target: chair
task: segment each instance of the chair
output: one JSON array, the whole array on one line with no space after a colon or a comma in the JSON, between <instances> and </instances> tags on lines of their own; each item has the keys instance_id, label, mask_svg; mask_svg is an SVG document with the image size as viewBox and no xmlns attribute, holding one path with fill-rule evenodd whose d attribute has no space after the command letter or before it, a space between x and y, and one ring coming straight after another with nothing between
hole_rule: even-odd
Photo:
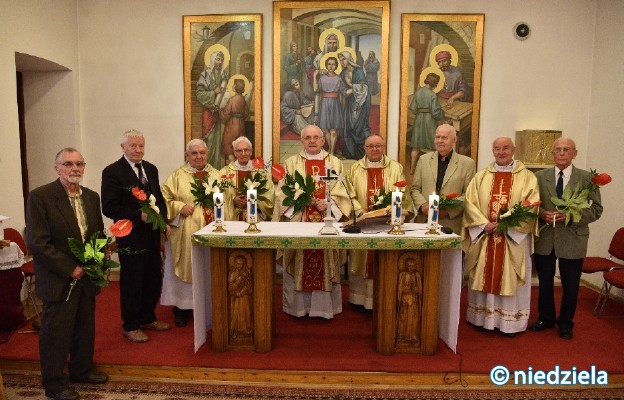
<instances>
[{"instance_id":1,"label":"chair","mask_svg":"<svg viewBox=\"0 0 624 400\"><path fill-rule=\"evenodd\" d=\"M617 230L611 240L608 251L610 255L609 258L601 257L585 257L582 268L582 273L592 273L609 271L610 269L622 266L623 265L613 261L614 257L620 260L624 260L624 227Z\"/></svg>"},{"instance_id":2,"label":"chair","mask_svg":"<svg viewBox=\"0 0 624 400\"><path fill-rule=\"evenodd\" d=\"M13 228L4 228L4 237L9 240L15 242L25 255L28 261L20 267L22 273L27 287L29 301L35 312L35 317L39 316L40 312L37 306L34 293L34 278L35 274L34 269L34 263L31 256L29 256L25 241L20 233Z\"/></svg>"},{"instance_id":3,"label":"chair","mask_svg":"<svg viewBox=\"0 0 624 400\"><path fill-rule=\"evenodd\" d=\"M606 303L609 298L609 293L612 287L614 286L621 289L624 289L624 266L619 266L621 267L616 267L604 272L603 277L605 281L603 286L604 290L601 290L594 312L594 313L599 319L604 309L606 304ZM596 314L596 310L600 303L600 308Z\"/></svg>"}]
</instances>

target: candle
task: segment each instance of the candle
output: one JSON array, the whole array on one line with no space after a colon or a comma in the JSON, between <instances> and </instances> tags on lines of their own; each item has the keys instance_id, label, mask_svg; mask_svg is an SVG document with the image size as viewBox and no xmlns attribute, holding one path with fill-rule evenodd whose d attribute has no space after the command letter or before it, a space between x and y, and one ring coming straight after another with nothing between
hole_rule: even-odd
<instances>
[{"instance_id":1,"label":"candle","mask_svg":"<svg viewBox=\"0 0 624 400\"><path fill-rule=\"evenodd\" d=\"M428 227L434 229L438 227L438 222L439 200L439 196L434 193L434 194L429 195L429 199L428 220Z\"/></svg>"},{"instance_id":2,"label":"candle","mask_svg":"<svg viewBox=\"0 0 624 400\"><path fill-rule=\"evenodd\" d=\"M402 221L401 222L402 210L402 199L403 193L397 189L392 192L392 212L391 223L394 225L401 225Z\"/></svg>"},{"instance_id":3,"label":"candle","mask_svg":"<svg viewBox=\"0 0 624 400\"><path fill-rule=\"evenodd\" d=\"M257 189L247 189L247 223L257 223Z\"/></svg>"},{"instance_id":4,"label":"candle","mask_svg":"<svg viewBox=\"0 0 624 400\"><path fill-rule=\"evenodd\" d=\"M215 190L213 194L214 210L215 218L214 217L215 223L215 225L222 225L223 221L223 213L222 209L223 205L223 193L220 192L218 188L215 188Z\"/></svg>"}]
</instances>

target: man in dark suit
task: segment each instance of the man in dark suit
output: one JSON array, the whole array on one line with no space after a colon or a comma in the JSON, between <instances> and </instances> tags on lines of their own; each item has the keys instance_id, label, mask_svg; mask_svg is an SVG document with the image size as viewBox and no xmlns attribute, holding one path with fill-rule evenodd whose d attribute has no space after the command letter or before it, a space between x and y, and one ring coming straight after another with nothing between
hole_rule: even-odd
<instances>
[{"instance_id":1,"label":"man in dark suit","mask_svg":"<svg viewBox=\"0 0 624 400\"><path fill-rule=\"evenodd\" d=\"M69 387L68 377L63 372L69 353L69 382L106 383L108 376L93 369L93 361L95 330L95 297L101 290L90 280L69 248L68 238L84 240L104 228L100 208L100 200L97 193L79 185L86 165L81 154L73 148L65 148L57 153L54 166L60 179L31 191L29 195L27 209L26 242L34 258L36 282L36 293L43 302L43 311L39 336L39 346L42 381L47 397L60 400L72 400L81 398L77 392ZM78 282L66 301L72 279Z\"/></svg>"},{"instance_id":2,"label":"man in dark suit","mask_svg":"<svg viewBox=\"0 0 624 400\"><path fill-rule=\"evenodd\" d=\"M558 212L550 198L554 196L561 198L564 188L569 184L573 188L580 182L581 189L591 185L592 173L577 168L571 164L577 153L574 141L568 138L558 138L553 145L553 154L556 166L536 172L539 187L541 203L539 218L543 228L535 244L535 252L534 256L539 280L538 321L531 327L532 331L538 332L557 324L559 328L559 336L564 339L572 339L575 313L583 261L586 254L589 235L588 224L599 219L603 210L599 190L592 191L588 197L592 202L590 207L582 210L580 222L565 223L565 213ZM557 258L559 262L559 269L563 291L559 317L556 318L553 284L554 284L555 266Z\"/></svg>"},{"instance_id":3,"label":"man in dark suit","mask_svg":"<svg viewBox=\"0 0 624 400\"><path fill-rule=\"evenodd\" d=\"M155 310L160 294L162 282L160 247L161 232L153 227L151 223L146 223L148 215L140 210L140 205L130 189L136 187L155 197L158 210L166 220L166 206L160 188L157 168L152 164L143 160L145 140L141 132L129 129L122 137L121 148L124 154L119 160L106 167L102 173L102 208L105 215L113 220L128 219L133 223L133 230L128 236L118 239L119 248L127 248L141 253L135 254L118 254L121 266L120 277L120 292L121 314L123 321L123 334L131 341L140 343L149 341L149 336L143 330L163 331L170 329L170 324L156 320Z\"/></svg>"}]
</instances>

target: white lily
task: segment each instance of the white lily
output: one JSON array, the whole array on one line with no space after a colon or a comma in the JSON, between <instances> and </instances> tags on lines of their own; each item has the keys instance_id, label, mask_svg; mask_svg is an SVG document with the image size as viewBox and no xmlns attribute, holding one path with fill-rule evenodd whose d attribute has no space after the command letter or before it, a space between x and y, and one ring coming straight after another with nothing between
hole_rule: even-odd
<instances>
[{"instance_id":1,"label":"white lily","mask_svg":"<svg viewBox=\"0 0 624 400\"><path fill-rule=\"evenodd\" d=\"M248 189L254 189L258 187L259 187L259 182L255 182L249 179L247 179L244 184Z\"/></svg>"},{"instance_id":2,"label":"white lily","mask_svg":"<svg viewBox=\"0 0 624 400\"><path fill-rule=\"evenodd\" d=\"M504 219L510 216L511 216L512 212L511 208L510 210L509 210L505 213L500 216L500 219Z\"/></svg>"},{"instance_id":3,"label":"white lily","mask_svg":"<svg viewBox=\"0 0 624 400\"><path fill-rule=\"evenodd\" d=\"M150 208L151 208L157 213L159 213L160 212L158 206L156 206L156 200L153 194L150 194L149 198Z\"/></svg>"},{"instance_id":4,"label":"white lily","mask_svg":"<svg viewBox=\"0 0 624 400\"><path fill-rule=\"evenodd\" d=\"M304 193L299 184L297 183L296 182L294 186L295 192L293 198L294 200L298 199L298 197Z\"/></svg>"}]
</instances>

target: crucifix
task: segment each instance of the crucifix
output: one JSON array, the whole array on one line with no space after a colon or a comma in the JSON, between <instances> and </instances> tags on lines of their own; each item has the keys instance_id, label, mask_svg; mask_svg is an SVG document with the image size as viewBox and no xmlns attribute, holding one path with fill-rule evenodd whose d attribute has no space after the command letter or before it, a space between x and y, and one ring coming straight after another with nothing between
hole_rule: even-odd
<instances>
[{"instance_id":1,"label":"crucifix","mask_svg":"<svg viewBox=\"0 0 624 400\"><path fill-rule=\"evenodd\" d=\"M325 225L320 229L319 234L322 235L338 235L339 233L337 229L334 226L335 219L331 215L331 208L332 202L330 190L330 185L331 181L336 181L340 178L337 174L332 174L332 168L329 164L325 166L326 172L324 176L319 176L318 179L325 182L326 202L326 215L324 218Z\"/></svg>"}]
</instances>

